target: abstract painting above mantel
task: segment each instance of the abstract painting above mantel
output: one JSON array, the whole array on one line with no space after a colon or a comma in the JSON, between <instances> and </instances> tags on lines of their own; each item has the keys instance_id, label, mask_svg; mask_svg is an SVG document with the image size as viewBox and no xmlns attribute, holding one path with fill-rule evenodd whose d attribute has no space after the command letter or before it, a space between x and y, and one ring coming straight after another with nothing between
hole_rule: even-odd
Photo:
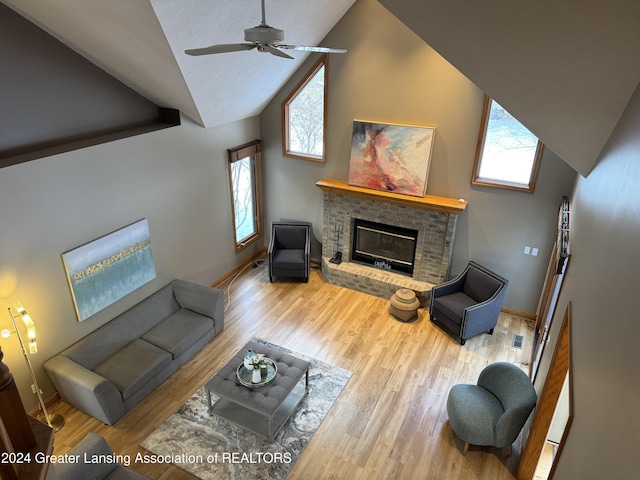
<instances>
[{"instance_id":1,"label":"abstract painting above mantel","mask_svg":"<svg viewBox=\"0 0 640 480\"><path fill-rule=\"evenodd\" d=\"M83 321L157 277L151 248L148 221L143 219L62 254L62 258L77 315L79 321Z\"/></svg>"},{"instance_id":2,"label":"abstract painting above mantel","mask_svg":"<svg viewBox=\"0 0 640 480\"><path fill-rule=\"evenodd\" d=\"M425 197L435 128L427 127L380 123L358 120L354 120L353 125L349 177L349 185L421 197Z\"/></svg>"}]
</instances>

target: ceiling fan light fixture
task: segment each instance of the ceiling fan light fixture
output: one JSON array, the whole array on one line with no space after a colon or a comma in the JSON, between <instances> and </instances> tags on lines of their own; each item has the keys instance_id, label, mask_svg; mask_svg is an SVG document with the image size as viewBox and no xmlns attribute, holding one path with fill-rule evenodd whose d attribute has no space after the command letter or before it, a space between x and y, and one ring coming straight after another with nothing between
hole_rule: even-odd
<instances>
[{"instance_id":1,"label":"ceiling fan light fixture","mask_svg":"<svg viewBox=\"0 0 640 480\"><path fill-rule=\"evenodd\" d=\"M267 25L244 29L244 35L245 41L261 44L268 44L284 40L284 31L276 28Z\"/></svg>"}]
</instances>

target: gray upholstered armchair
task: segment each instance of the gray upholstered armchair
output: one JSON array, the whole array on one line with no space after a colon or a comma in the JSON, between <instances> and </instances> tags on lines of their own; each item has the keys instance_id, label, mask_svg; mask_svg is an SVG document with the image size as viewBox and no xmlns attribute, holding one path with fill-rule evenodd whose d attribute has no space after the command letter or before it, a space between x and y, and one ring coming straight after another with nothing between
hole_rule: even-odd
<instances>
[{"instance_id":1,"label":"gray upholstered armchair","mask_svg":"<svg viewBox=\"0 0 640 480\"><path fill-rule=\"evenodd\" d=\"M296 277L301 278L306 282L308 281L310 269L309 257L310 253L310 225L308 224L285 222L273 222L269 248L268 250L269 272L270 281L273 281L273 277Z\"/></svg>"},{"instance_id":2,"label":"gray upholstered armchair","mask_svg":"<svg viewBox=\"0 0 640 480\"><path fill-rule=\"evenodd\" d=\"M433 322L439 324L459 338L460 344L464 345L467 339L478 334L485 332L492 334L497 322L506 291L508 281L500 276L475 262L471 261L462 273L455 278L433 288L431 293L430 312L430 317Z\"/></svg>"},{"instance_id":3,"label":"gray upholstered armchair","mask_svg":"<svg viewBox=\"0 0 640 480\"><path fill-rule=\"evenodd\" d=\"M450 424L455 434L464 441L463 454L466 454L469 444L483 446L492 446L500 448L509 447L509 454L511 445L515 441L536 404L537 396L534 388L527 374L516 365L505 362L497 362L486 367L481 373L476 385L459 384L452 387L447 400L447 408Z\"/></svg>"}]
</instances>

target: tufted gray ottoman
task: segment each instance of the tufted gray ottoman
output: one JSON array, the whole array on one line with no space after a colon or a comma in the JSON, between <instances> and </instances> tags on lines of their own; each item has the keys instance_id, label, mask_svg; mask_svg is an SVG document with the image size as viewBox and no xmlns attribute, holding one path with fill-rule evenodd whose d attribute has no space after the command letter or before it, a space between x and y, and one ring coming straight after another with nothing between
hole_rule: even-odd
<instances>
[{"instance_id":1,"label":"tufted gray ottoman","mask_svg":"<svg viewBox=\"0 0 640 480\"><path fill-rule=\"evenodd\" d=\"M228 420L242 427L266 437L272 442L279 431L292 414L308 392L309 363L293 356L254 342L249 342L221 369L205 384L211 413ZM257 353L261 353L275 362L277 366L277 374L275 379L267 385L252 388L244 386L237 379L237 369L243 362L245 352L250 349ZM220 397L216 403L211 405L211 392ZM305 378L304 386L300 381L304 374Z\"/></svg>"}]
</instances>

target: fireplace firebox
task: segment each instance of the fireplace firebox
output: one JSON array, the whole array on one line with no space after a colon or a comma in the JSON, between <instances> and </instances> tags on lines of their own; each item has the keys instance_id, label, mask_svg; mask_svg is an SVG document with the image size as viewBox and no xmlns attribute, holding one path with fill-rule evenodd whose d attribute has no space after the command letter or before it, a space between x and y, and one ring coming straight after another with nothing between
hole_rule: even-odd
<instances>
[{"instance_id":1,"label":"fireplace firebox","mask_svg":"<svg viewBox=\"0 0 640 480\"><path fill-rule=\"evenodd\" d=\"M352 250L351 260L381 269L409 275L413 274L418 231L415 230L354 218Z\"/></svg>"}]
</instances>

